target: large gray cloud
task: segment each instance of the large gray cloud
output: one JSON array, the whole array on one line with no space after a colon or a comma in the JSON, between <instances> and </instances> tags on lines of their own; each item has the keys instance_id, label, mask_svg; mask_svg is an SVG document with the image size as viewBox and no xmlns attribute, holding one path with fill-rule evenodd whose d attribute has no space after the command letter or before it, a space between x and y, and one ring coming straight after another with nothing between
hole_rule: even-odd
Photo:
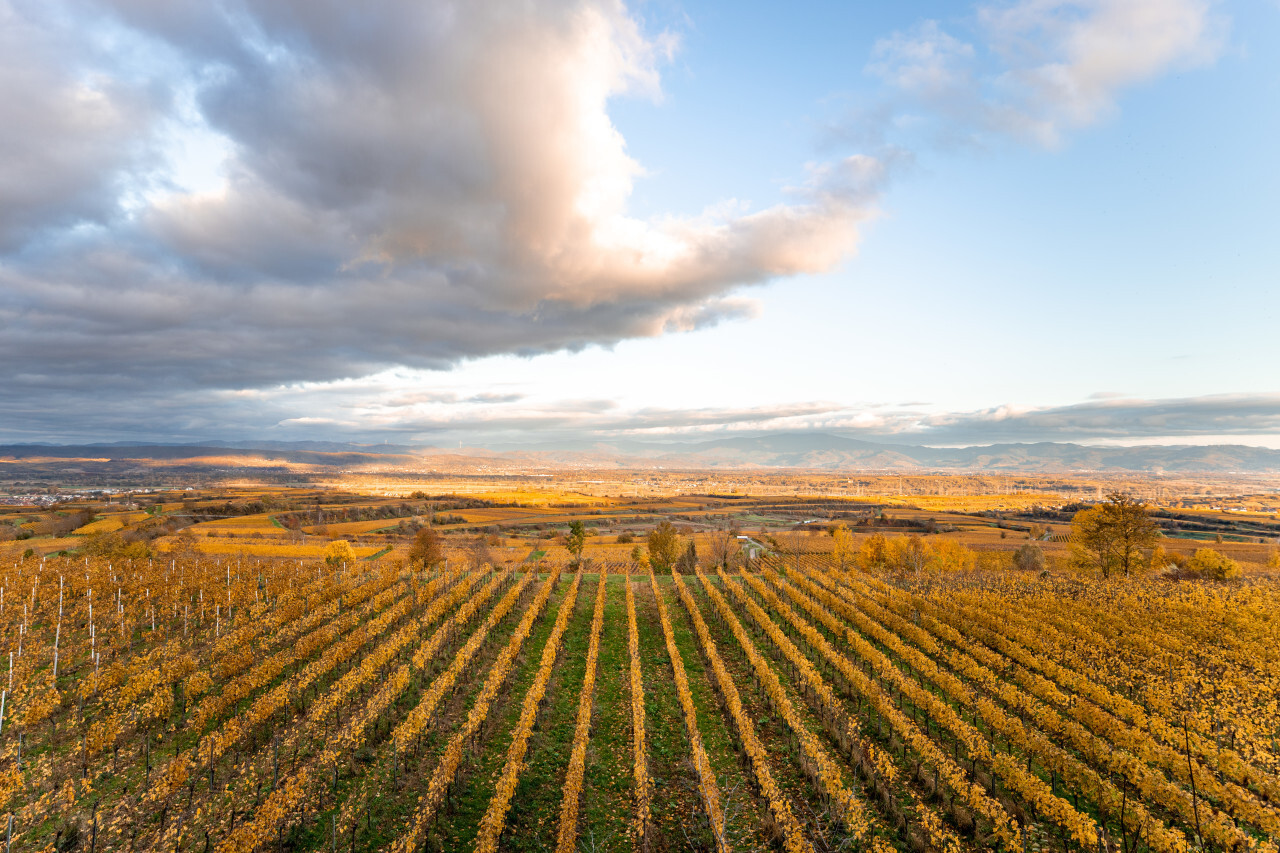
<instances>
[{"instance_id":1,"label":"large gray cloud","mask_svg":"<svg viewBox=\"0 0 1280 853\"><path fill-rule=\"evenodd\" d=\"M494 353L536 353L700 327L752 313L735 289L778 276L829 268L851 250L883 176L884 164L859 156L818 167L788 202L767 209L641 220L628 215L627 199L641 171L608 117L609 100L622 95L656 96L669 37L646 33L618 0L553 0L516 4L395 0L362 5L312 0L128 0L42 4L0 0L0 358L10 370L9 394L18 397L63 388L138 400L206 388L240 388L359 375L393 364L435 368ZM194 192L174 165L174 145L194 133L225 150L219 182Z\"/></svg>"},{"instance_id":2,"label":"large gray cloud","mask_svg":"<svg viewBox=\"0 0 1280 853\"><path fill-rule=\"evenodd\" d=\"M104 223L117 206L126 173L143 166L148 156L148 135L137 130L159 106L155 101L162 94L97 70L107 58L84 33L65 27L63 17L50 7L20 5L0 0L0 159L0 254L9 255L64 229L87 223Z\"/></svg>"}]
</instances>

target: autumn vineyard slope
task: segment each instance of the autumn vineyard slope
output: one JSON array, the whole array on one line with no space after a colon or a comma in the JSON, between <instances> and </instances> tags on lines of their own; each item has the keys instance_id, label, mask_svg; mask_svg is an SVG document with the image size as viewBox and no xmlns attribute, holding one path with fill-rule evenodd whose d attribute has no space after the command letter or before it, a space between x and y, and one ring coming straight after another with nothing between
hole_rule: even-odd
<instances>
[{"instance_id":1,"label":"autumn vineyard slope","mask_svg":"<svg viewBox=\"0 0 1280 853\"><path fill-rule=\"evenodd\" d=\"M621 562L575 569L427 571L384 560L336 565L191 557L183 561L30 560L0 568L0 621L9 671L0 678L0 840L8 850L316 851L579 850L980 851L1278 851L1280 831L1280 587L1265 578L1234 585L1154 580L1094 584L1048 575L881 576L843 569L829 557L803 555L765 556L744 573L704 564L679 574Z\"/></svg>"}]
</instances>

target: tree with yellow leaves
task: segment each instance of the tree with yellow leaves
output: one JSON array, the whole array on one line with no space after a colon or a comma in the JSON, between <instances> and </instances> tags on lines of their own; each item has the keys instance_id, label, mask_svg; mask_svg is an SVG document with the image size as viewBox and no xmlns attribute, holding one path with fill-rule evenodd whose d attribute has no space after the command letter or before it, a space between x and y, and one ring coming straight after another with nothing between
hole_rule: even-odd
<instances>
[{"instance_id":1,"label":"tree with yellow leaves","mask_svg":"<svg viewBox=\"0 0 1280 853\"><path fill-rule=\"evenodd\" d=\"M325 563L331 566L339 566L354 563L356 559L355 551L347 540L335 540L327 544L325 551Z\"/></svg>"},{"instance_id":2,"label":"tree with yellow leaves","mask_svg":"<svg viewBox=\"0 0 1280 853\"><path fill-rule=\"evenodd\" d=\"M900 571L919 574L924 567L928 557L927 549L922 539L917 535L906 537L898 537L890 542L888 561L894 568Z\"/></svg>"},{"instance_id":3,"label":"tree with yellow leaves","mask_svg":"<svg viewBox=\"0 0 1280 853\"><path fill-rule=\"evenodd\" d=\"M1158 528L1148 515L1146 505L1127 494L1117 492L1108 495L1106 502L1076 512L1072 522L1071 545L1076 564L1080 568L1097 570L1105 580L1115 574L1132 575L1147 563L1142 552L1157 544L1160 534Z\"/></svg>"},{"instance_id":4,"label":"tree with yellow leaves","mask_svg":"<svg viewBox=\"0 0 1280 853\"><path fill-rule=\"evenodd\" d=\"M664 519L654 530L649 533L647 541L649 558L652 566L659 570L666 570L672 567L680 556L682 541L675 528L669 520Z\"/></svg>"},{"instance_id":5,"label":"tree with yellow leaves","mask_svg":"<svg viewBox=\"0 0 1280 853\"><path fill-rule=\"evenodd\" d=\"M444 562L446 556L443 538L430 526L421 529L417 534L408 554L410 564L420 564L427 569L432 569Z\"/></svg>"},{"instance_id":6,"label":"tree with yellow leaves","mask_svg":"<svg viewBox=\"0 0 1280 853\"><path fill-rule=\"evenodd\" d=\"M856 555L856 548L853 535L847 526L843 523L836 526L832 532L833 541L832 556L839 564L842 571L846 568L846 565L852 561Z\"/></svg>"},{"instance_id":7,"label":"tree with yellow leaves","mask_svg":"<svg viewBox=\"0 0 1280 853\"><path fill-rule=\"evenodd\" d=\"M1234 560L1212 549L1206 548L1200 548L1195 551L1187 567L1202 577L1217 580L1226 580L1240 577L1242 573L1240 565Z\"/></svg>"},{"instance_id":8,"label":"tree with yellow leaves","mask_svg":"<svg viewBox=\"0 0 1280 853\"><path fill-rule=\"evenodd\" d=\"M866 538L862 543L857 554L857 561L860 567L867 570L884 567L887 561L888 553L888 545L886 537L882 534L876 533Z\"/></svg>"}]
</instances>

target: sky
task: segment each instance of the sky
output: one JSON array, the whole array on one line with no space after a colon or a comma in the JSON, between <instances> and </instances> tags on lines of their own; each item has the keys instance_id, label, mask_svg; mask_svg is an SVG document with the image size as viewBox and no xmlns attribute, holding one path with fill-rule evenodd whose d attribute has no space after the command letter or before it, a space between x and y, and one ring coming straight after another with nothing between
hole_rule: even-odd
<instances>
[{"instance_id":1,"label":"sky","mask_svg":"<svg viewBox=\"0 0 1280 853\"><path fill-rule=\"evenodd\" d=\"M1268 0L1004 0L997 2L794 3L567 0L510 3L296 0L0 0L0 442L328 440L452 446L619 439L685 441L808 429L894 443L961 445L1019 441L1280 446L1280 1Z\"/></svg>"}]
</instances>

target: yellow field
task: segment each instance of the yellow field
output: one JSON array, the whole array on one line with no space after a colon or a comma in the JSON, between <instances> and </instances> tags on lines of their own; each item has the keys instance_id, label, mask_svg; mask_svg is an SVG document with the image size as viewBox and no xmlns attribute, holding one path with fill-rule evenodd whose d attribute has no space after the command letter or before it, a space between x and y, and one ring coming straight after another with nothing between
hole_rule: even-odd
<instances>
[{"instance_id":1,"label":"yellow field","mask_svg":"<svg viewBox=\"0 0 1280 853\"><path fill-rule=\"evenodd\" d=\"M268 515L255 515L238 518L230 518L198 523L187 528L198 536L218 536L271 538L286 535L291 532L273 525Z\"/></svg>"},{"instance_id":2,"label":"yellow field","mask_svg":"<svg viewBox=\"0 0 1280 853\"><path fill-rule=\"evenodd\" d=\"M27 549L32 549L39 555L43 556L66 550L71 550L79 547L84 544L84 540L77 536L57 538L35 538L27 540L17 540L0 543L0 559L9 560L17 560Z\"/></svg>"},{"instance_id":3,"label":"yellow field","mask_svg":"<svg viewBox=\"0 0 1280 853\"><path fill-rule=\"evenodd\" d=\"M575 493L551 489L485 490L475 493L473 496L498 503L513 503L542 508L551 504L570 503L593 506L601 504L602 498Z\"/></svg>"},{"instance_id":4,"label":"yellow field","mask_svg":"<svg viewBox=\"0 0 1280 853\"><path fill-rule=\"evenodd\" d=\"M234 554L267 558L295 558L311 560L324 559L326 548L330 540L316 540L304 543L292 543L281 538L273 541L269 539L211 538L200 537L194 540L194 547L199 553L213 555ZM353 551L362 559L371 556L386 547L353 544ZM164 537L156 541L157 547L163 551L180 545L176 537Z\"/></svg>"},{"instance_id":5,"label":"yellow field","mask_svg":"<svg viewBox=\"0 0 1280 853\"><path fill-rule=\"evenodd\" d=\"M110 533L123 529L126 525L126 521L119 516L109 516L104 518L100 518L73 531L73 535L88 536Z\"/></svg>"},{"instance_id":6,"label":"yellow field","mask_svg":"<svg viewBox=\"0 0 1280 853\"><path fill-rule=\"evenodd\" d=\"M574 510L566 509L558 509L547 507L496 507L492 508L462 509L448 514L461 516L471 523L487 523L506 522L539 518L554 518L559 515L571 515Z\"/></svg>"},{"instance_id":7,"label":"yellow field","mask_svg":"<svg viewBox=\"0 0 1280 853\"><path fill-rule=\"evenodd\" d=\"M309 535L327 535L336 538L363 534L384 528L395 528L402 519L391 518L367 521L339 522L320 525L310 525L303 528ZM277 531L283 533L288 531Z\"/></svg>"},{"instance_id":8,"label":"yellow field","mask_svg":"<svg viewBox=\"0 0 1280 853\"><path fill-rule=\"evenodd\" d=\"M872 499L877 502L918 508L923 511L965 513L992 511L1019 511L1050 503L1044 494L1012 493L1007 494L973 495L919 495L880 497Z\"/></svg>"},{"instance_id":9,"label":"yellow field","mask_svg":"<svg viewBox=\"0 0 1280 853\"><path fill-rule=\"evenodd\" d=\"M264 532L281 530L272 522L270 513L257 514L217 520L197 525L202 528L211 527L234 530L258 530Z\"/></svg>"},{"instance_id":10,"label":"yellow field","mask_svg":"<svg viewBox=\"0 0 1280 853\"><path fill-rule=\"evenodd\" d=\"M87 536L114 532L149 517L146 512L134 511L109 514L79 528L73 532L74 535Z\"/></svg>"}]
</instances>

